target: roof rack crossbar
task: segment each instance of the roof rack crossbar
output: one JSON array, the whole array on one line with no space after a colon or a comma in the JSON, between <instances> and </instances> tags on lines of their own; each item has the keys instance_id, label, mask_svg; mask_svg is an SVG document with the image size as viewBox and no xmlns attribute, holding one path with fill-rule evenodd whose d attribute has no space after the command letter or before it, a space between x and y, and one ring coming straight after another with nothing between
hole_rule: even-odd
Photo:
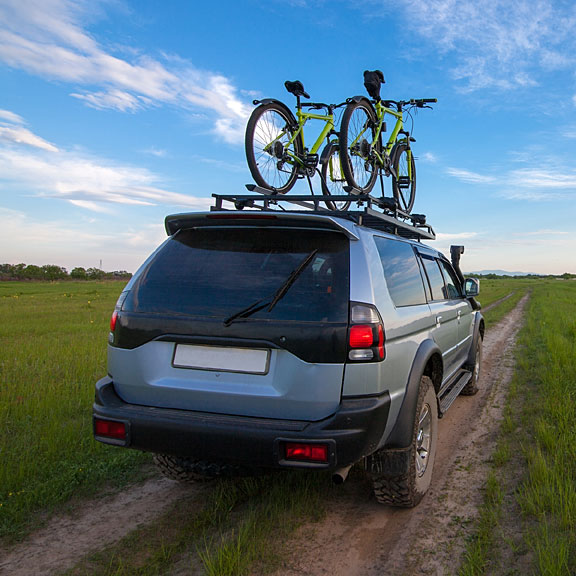
<instances>
[{"instance_id":1,"label":"roof rack crossbar","mask_svg":"<svg viewBox=\"0 0 576 576\"><path fill-rule=\"evenodd\" d=\"M228 195L212 194L215 201L210 211L218 211L229 210L223 203L227 202L233 204L236 210L250 209L254 210L320 214L344 218L365 226L403 237L420 241L423 239L432 240L436 238L434 230L426 221L426 216L419 214L409 214L391 206L389 199L381 199L365 194L338 195L338 201L350 201L356 205L357 209L339 210L332 210L325 205L325 197L318 195L282 195L252 184L245 186L251 191L259 194L242 194ZM286 204L295 205L305 210L287 209Z\"/></svg>"}]
</instances>

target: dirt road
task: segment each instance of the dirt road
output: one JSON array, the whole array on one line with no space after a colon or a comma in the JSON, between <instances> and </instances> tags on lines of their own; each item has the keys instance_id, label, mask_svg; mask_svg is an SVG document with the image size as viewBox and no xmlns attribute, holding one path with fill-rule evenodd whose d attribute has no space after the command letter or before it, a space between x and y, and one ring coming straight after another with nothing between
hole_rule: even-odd
<instances>
[{"instance_id":1,"label":"dirt road","mask_svg":"<svg viewBox=\"0 0 576 576\"><path fill-rule=\"evenodd\" d=\"M338 508L334 508L320 525L304 528L296 545L290 547L298 552L298 559L284 567L276 576L409 576L454 574L461 562L466 541L483 500L483 486L490 468L489 459L494 451L508 387L514 368L513 352L527 296L501 323L487 331L483 348L483 362L479 393L471 397L459 397L439 424L439 442L431 488L417 508L406 510L386 508L365 497L369 487L361 481L345 484L342 488L349 491Z\"/></svg>"},{"instance_id":2,"label":"dirt road","mask_svg":"<svg viewBox=\"0 0 576 576\"><path fill-rule=\"evenodd\" d=\"M489 469L488 460L494 449L508 384L513 372L513 351L526 298L497 326L487 331L484 343L484 360L481 378L481 391L474 397L459 397L439 425L439 442L431 489L419 506L410 510L397 510L379 505L368 496L370 488L363 478L352 478L340 488L336 503L322 522L301 528L290 549L298 551L279 572L277 576L382 576L442 575L455 572L464 549L465 541L483 498L482 487ZM27 541L8 553L0 553L0 574L8 576L48 575L72 567L82 557L121 538L141 524L149 522L185 494L189 495L195 488L183 487L169 481L155 479L114 496L87 503L70 516L56 518Z\"/></svg>"}]
</instances>

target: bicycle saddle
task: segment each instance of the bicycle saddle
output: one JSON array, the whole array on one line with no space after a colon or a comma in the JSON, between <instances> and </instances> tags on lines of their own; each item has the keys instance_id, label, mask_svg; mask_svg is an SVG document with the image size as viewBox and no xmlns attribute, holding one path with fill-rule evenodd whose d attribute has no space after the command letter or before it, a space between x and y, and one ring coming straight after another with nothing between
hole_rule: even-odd
<instances>
[{"instance_id":1,"label":"bicycle saddle","mask_svg":"<svg viewBox=\"0 0 576 576\"><path fill-rule=\"evenodd\" d=\"M297 97L302 96L306 98L310 98L309 94L305 90L302 82L298 81L290 82L292 81L286 81L285 86L288 91Z\"/></svg>"},{"instance_id":2,"label":"bicycle saddle","mask_svg":"<svg viewBox=\"0 0 576 576\"><path fill-rule=\"evenodd\" d=\"M381 84L385 83L384 75L381 70L370 71L366 70L364 73L364 84L367 91L370 96L375 100L380 101L380 88Z\"/></svg>"}]
</instances>

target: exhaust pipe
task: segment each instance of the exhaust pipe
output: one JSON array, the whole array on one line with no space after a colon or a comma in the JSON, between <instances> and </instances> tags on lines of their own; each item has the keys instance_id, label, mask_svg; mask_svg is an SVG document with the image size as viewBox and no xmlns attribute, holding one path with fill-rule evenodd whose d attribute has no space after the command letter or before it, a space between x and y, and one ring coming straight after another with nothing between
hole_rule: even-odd
<instances>
[{"instance_id":1,"label":"exhaust pipe","mask_svg":"<svg viewBox=\"0 0 576 576\"><path fill-rule=\"evenodd\" d=\"M332 480L334 484L339 485L343 484L347 477L352 465L337 469L333 472L332 476Z\"/></svg>"}]
</instances>

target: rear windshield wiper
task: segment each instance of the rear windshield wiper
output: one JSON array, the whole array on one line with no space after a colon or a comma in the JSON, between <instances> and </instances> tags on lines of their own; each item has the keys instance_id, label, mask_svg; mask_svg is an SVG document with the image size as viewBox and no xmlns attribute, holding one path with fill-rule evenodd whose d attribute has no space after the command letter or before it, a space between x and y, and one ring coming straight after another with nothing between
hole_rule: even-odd
<instances>
[{"instance_id":1,"label":"rear windshield wiper","mask_svg":"<svg viewBox=\"0 0 576 576\"><path fill-rule=\"evenodd\" d=\"M249 306L230 316L224 320L224 325L228 326L236 320L240 318L246 318L267 307L267 312L270 312L285 295L300 275L312 261L318 252L317 248L305 257L303 261L291 272L289 276L270 299L263 298L256 301Z\"/></svg>"}]
</instances>

